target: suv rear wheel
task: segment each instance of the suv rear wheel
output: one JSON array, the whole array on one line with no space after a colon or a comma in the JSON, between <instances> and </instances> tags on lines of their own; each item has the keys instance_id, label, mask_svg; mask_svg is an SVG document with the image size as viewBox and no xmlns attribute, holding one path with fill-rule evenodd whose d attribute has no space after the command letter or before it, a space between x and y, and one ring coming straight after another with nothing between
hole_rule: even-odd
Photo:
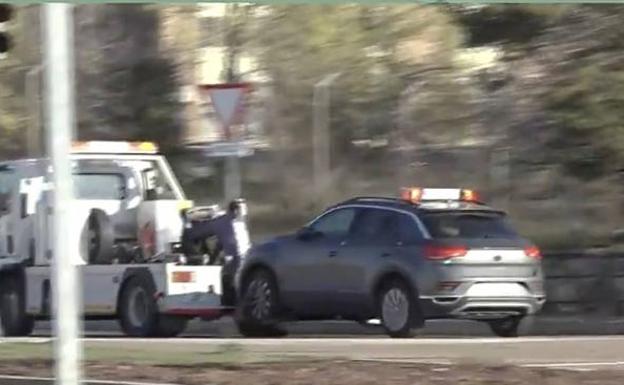
<instances>
[{"instance_id":1,"label":"suv rear wheel","mask_svg":"<svg viewBox=\"0 0 624 385\"><path fill-rule=\"evenodd\" d=\"M493 333L500 337L518 337L518 330L523 316L512 316L506 318L495 320L489 321L488 323Z\"/></svg>"},{"instance_id":2,"label":"suv rear wheel","mask_svg":"<svg viewBox=\"0 0 624 385\"><path fill-rule=\"evenodd\" d=\"M405 338L414 336L415 328L423 324L422 312L418 303L417 298L407 284L402 279L393 279L382 286L378 294L378 309L382 324L388 335L394 338Z\"/></svg>"}]
</instances>

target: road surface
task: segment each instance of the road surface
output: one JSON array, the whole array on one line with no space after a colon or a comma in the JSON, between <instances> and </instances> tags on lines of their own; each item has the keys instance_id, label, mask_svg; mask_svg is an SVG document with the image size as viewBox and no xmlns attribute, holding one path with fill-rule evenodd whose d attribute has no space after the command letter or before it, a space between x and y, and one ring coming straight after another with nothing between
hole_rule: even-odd
<instances>
[{"instance_id":1,"label":"road surface","mask_svg":"<svg viewBox=\"0 0 624 385\"><path fill-rule=\"evenodd\" d=\"M524 336L569 335L613 335L624 334L624 319L612 318L602 318L584 319L568 317L568 318L539 317L534 319L524 321L520 329L520 334ZM288 324L287 328L291 336L323 337L360 337L383 336L383 331L378 327L364 327L352 322L324 321L326 322L305 322ZM472 321L452 320L436 320L427 322L426 328L422 330L422 335L428 336L457 337L489 337L493 336L486 324ZM199 337L235 337L239 336L233 323L228 317L217 321L208 322L197 320L191 322L184 336ZM90 321L85 323L86 336L122 336L117 321ZM49 336L51 331L50 322L38 322L35 331L35 336Z\"/></svg>"}]
</instances>

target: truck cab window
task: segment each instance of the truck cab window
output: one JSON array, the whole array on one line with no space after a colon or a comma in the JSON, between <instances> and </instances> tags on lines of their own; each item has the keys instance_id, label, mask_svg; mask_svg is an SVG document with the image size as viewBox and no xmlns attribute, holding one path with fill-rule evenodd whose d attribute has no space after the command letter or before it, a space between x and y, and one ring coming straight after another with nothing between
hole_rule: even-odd
<instances>
[{"instance_id":1,"label":"truck cab window","mask_svg":"<svg viewBox=\"0 0 624 385\"><path fill-rule=\"evenodd\" d=\"M14 190L16 181L15 176L12 170L6 169L0 169L0 217L10 213L11 207L11 195Z\"/></svg>"},{"instance_id":2,"label":"truck cab window","mask_svg":"<svg viewBox=\"0 0 624 385\"><path fill-rule=\"evenodd\" d=\"M124 199L125 193L125 184L123 175L114 173L82 173L80 174L74 174L74 186L76 199L87 200L120 200Z\"/></svg>"},{"instance_id":3,"label":"truck cab window","mask_svg":"<svg viewBox=\"0 0 624 385\"><path fill-rule=\"evenodd\" d=\"M143 171L143 178L145 189L145 200L157 200L176 199L176 195L171 186L167 181L161 171L155 168L151 168Z\"/></svg>"}]
</instances>

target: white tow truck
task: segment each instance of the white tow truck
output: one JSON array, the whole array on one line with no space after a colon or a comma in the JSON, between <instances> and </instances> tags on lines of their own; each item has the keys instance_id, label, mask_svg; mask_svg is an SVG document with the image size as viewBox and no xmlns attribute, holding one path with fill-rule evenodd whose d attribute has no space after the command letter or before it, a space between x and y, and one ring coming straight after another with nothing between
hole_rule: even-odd
<instances>
[{"instance_id":1,"label":"white tow truck","mask_svg":"<svg viewBox=\"0 0 624 385\"><path fill-rule=\"evenodd\" d=\"M232 308L222 304L222 265L213 258L194 262L179 250L184 223L180 210L218 210L218 207L191 208L193 203L187 200L166 159L158 153L156 145L150 142L107 142L94 141L74 143L71 156L75 201L70 209L72 222L66 224L66 230L75 236L71 256L78 266L81 283L84 319L118 319L125 334L132 336L174 336L184 331L188 320L197 317L208 320L219 318ZM5 336L25 336L33 331L35 320L51 319L52 309L51 271L52 267L52 206L51 163L47 158L0 162L0 314L3 331Z\"/></svg>"}]
</instances>

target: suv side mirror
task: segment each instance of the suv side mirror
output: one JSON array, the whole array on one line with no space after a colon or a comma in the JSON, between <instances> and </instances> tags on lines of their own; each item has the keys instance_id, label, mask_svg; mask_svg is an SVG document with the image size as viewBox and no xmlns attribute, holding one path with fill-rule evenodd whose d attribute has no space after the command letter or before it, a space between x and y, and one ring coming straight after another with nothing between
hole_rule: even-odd
<instances>
[{"instance_id":1,"label":"suv side mirror","mask_svg":"<svg viewBox=\"0 0 624 385\"><path fill-rule=\"evenodd\" d=\"M309 227L303 227L303 228L299 230L297 234L297 238L301 240L310 240L319 237L321 237L323 234Z\"/></svg>"}]
</instances>

